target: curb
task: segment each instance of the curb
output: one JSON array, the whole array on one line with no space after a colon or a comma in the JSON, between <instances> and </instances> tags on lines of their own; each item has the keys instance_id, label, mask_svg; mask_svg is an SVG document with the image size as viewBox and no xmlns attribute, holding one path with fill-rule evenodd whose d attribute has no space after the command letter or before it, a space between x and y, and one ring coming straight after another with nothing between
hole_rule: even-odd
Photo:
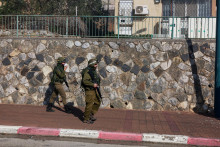
<instances>
[{"instance_id":1,"label":"curb","mask_svg":"<svg viewBox=\"0 0 220 147\"><path fill-rule=\"evenodd\" d=\"M147 142L161 143L180 144L193 145L214 146L220 146L220 139L199 138L190 137L186 136L178 135L155 134L149 133L138 134L132 133L110 132L99 131L95 130L87 130L67 129L43 128L35 127L12 126L8 126L0 125L0 134L11 134L32 135L53 136L65 137L86 138L94 139L113 140L133 141L142 142L140 141Z\"/></svg>"}]
</instances>

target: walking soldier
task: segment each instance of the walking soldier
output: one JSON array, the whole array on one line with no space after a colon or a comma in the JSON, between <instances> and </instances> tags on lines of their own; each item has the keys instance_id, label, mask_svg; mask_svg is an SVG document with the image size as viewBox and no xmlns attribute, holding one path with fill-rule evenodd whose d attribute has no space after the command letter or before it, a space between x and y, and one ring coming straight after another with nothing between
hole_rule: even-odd
<instances>
[{"instance_id":1,"label":"walking soldier","mask_svg":"<svg viewBox=\"0 0 220 147\"><path fill-rule=\"evenodd\" d=\"M97 61L94 59L90 59L88 63L88 67L85 68L82 72L82 86L85 90L85 99L86 105L84 115L84 123L92 124L96 119L94 116L97 112L100 106L101 98L100 92L99 94L97 91L98 87L99 89L100 83L100 76L97 74L96 69L98 65L97 66Z\"/></svg>"},{"instance_id":2,"label":"walking soldier","mask_svg":"<svg viewBox=\"0 0 220 147\"><path fill-rule=\"evenodd\" d=\"M66 62L64 57L59 57L57 61L57 67L56 65L53 71L53 75L51 81L51 82L53 86L53 92L49 101L49 103L46 109L47 112L54 112L54 110L52 108L54 102L58 95L59 93L62 98L62 101L64 105L64 108L66 112L70 112L70 110L68 106L65 104L67 104L66 101L66 94L63 88L63 82L66 82L66 77L65 73L66 67L64 65Z\"/></svg>"}]
</instances>

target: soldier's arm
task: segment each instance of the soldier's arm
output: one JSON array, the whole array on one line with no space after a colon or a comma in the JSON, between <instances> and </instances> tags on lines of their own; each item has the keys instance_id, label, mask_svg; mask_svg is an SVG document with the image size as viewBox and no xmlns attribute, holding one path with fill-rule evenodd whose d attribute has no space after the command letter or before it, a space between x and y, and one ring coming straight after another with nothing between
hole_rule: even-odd
<instances>
[{"instance_id":1,"label":"soldier's arm","mask_svg":"<svg viewBox=\"0 0 220 147\"><path fill-rule=\"evenodd\" d=\"M57 67L53 70L55 70L56 75L60 78L64 79L65 77L65 72L61 72Z\"/></svg>"},{"instance_id":2,"label":"soldier's arm","mask_svg":"<svg viewBox=\"0 0 220 147\"><path fill-rule=\"evenodd\" d=\"M94 82L93 84L90 76L87 72L84 74L83 80L82 81L85 86L93 87L94 86Z\"/></svg>"}]
</instances>

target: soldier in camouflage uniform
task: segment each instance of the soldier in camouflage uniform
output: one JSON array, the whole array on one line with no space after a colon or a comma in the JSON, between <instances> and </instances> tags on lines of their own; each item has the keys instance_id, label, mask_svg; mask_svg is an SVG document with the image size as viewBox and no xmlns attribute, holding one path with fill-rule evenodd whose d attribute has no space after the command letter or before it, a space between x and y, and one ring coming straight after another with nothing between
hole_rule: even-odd
<instances>
[{"instance_id":1,"label":"soldier in camouflage uniform","mask_svg":"<svg viewBox=\"0 0 220 147\"><path fill-rule=\"evenodd\" d=\"M57 65L54 69L53 71L53 75L51 81L51 82L53 85L53 92L49 101L49 103L46 109L47 112L54 112L54 110L52 108L54 102L58 95L59 93L62 98L62 103L63 101L65 111L68 112L70 111L69 107L66 104L66 94L63 88L63 82L67 81L66 80L66 76L65 73L66 67L64 67L64 65L66 62L64 57L59 57L57 61Z\"/></svg>"},{"instance_id":2,"label":"soldier in camouflage uniform","mask_svg":"<svg viewBox=\"0 0 220 147\"><path fill-rule=\"evenodd\" d=\"M96 119L94 116L94 115L98 110L100 106L100 95L97 94L97 92L96 88L99 87L100 83L100 76L97 74L96 69L98 65L97 66L97 61L94 59L90 59L88 63L88 67L85 68L82 72L82 86L85 90L85 99L86 105L84 115L84 123L92 124Z\"/></svg>"}]
</instances>

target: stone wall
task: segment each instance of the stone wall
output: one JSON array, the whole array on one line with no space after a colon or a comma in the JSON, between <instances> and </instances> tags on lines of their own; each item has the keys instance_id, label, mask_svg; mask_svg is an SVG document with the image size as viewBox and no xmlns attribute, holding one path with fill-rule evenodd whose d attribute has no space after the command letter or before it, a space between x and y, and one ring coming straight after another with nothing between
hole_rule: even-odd
<instances>
[{"instance_id":1,"label":"stone wall","mask_svg":"<svg viewBox=\"0 0 220 147\"><path fill-rule=\"evenodd\" d=\"M65 85L64 86L67 93L68 102L74 102L74 106L84 106L84 95L80 88L81 76L80 71L86 67L89 59L96 58L99 62L98 70L102 78L101 85L101 90L103 97L102 107L107 108L136 109L148 110L171 111L190 111L195 110L208 112L213 110L214 102L214 84L215 40L142 40L110 39L50 39L1 39L0 44L0 103L8 104L24 104L41 105L46 104L52 91L49 85L53 68L56 64L56 59L61 56L65 56L68 61L67 77L70 85L70 93Z\"/></svg>"}]
</instances>

